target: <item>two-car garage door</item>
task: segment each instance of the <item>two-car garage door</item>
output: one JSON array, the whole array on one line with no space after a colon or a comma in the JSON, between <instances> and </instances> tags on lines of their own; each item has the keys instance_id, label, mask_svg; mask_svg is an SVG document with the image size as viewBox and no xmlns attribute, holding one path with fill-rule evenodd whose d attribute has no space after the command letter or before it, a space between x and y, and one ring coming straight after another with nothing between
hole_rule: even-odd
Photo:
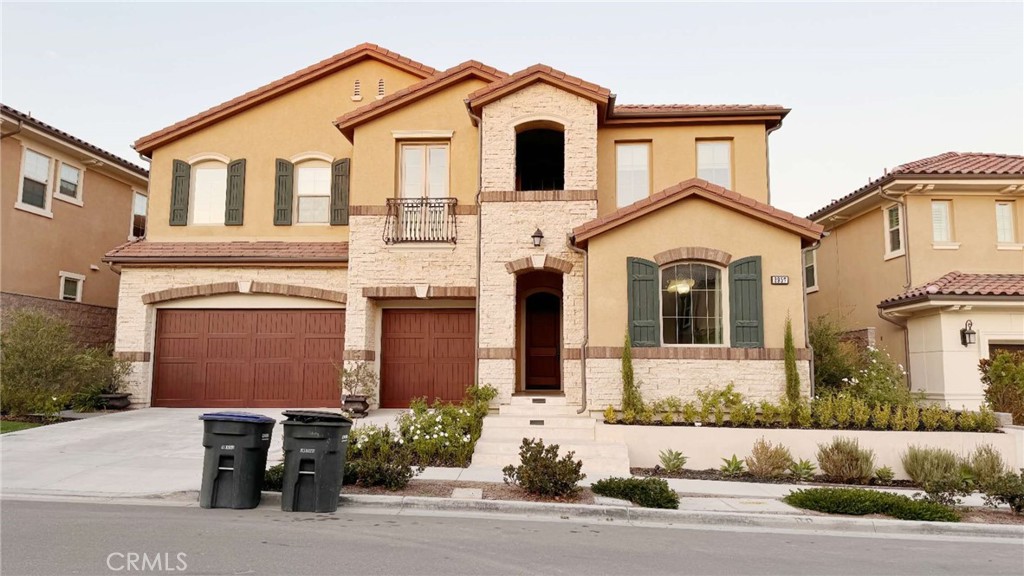
<instances>
[{"instance_id":1,"label":"two-car garage door","mask_svg":"<svg viewBox=\"0 0 1024 576\"><path fill-rule=\"evenodd\" d=\"M333 407L339 405L340 395L336 365L342 362L344 349L345 311L321 309L293 310L171 310L158 310L156 337L153 395L153 405L169 407Z\"/></svg>"}]
</instances>

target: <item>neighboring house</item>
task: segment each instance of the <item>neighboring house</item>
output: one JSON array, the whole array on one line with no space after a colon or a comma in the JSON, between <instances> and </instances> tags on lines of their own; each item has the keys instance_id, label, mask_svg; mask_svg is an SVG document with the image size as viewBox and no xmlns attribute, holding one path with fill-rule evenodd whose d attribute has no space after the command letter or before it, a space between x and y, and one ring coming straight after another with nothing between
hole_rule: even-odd
<instances>
[{"instance_id":1,"label":"neighboring house","mask_svg":"<svg viewBox=\"0 0 1024 576\"><path fill-rule=\"evenodd\" d=\"M904 164L808 217L827 229L820 247L805 257L810 318L829 313L842 321L847 328L873 334L873 339L908 370L912 390L925 392L927 398L955 408L977 408L983 397L977 363L1000 349L1024 348L1024 177L1024 156L950 152Z\"/></svg>"},{"instance_id":2,"label":"neighboring house","mask_svg":"<svg viewBox=\"0 0 1024 576\"><path fill-rule=\"evenodd\" d=\"M24 308L39 310L63 317L69 322L76 338L87 345L112 344L114 339L119 276L101 261L106 252L128 240L145 235L148 172L140 167L3 104L0 115L2 215L2 271L0 275L0 305L4 312Z\"/></svg>"},{"instance_id":3,"label":"neighboring house","mask_svg":"<svg viewBox=\"0 0 1024 576\"><path fill-rule=\"evenodd\" d=\"M117 343L118 354L135 361L134 402L163 406L324 406L338 403L336 368L341 361L371 361L381 375L380 406L405 407L415 396L457 400L476 381L497 387L502 404L521 393L564 394L567 403L596 410L621 401L620 357L625 334L631 333L637 375L648 398L692 396L700 387L734 385L749 397L777 399L784 392L783 343L786 317L792 318L804 391L810 387L805 332L802 251L820 238L821 226L769 206L767 137L789 111L777 106L618 105L609 90L539 64L511 75L474 61L440 71L366 43L136 141L136 150L152 159L151 228L146 239L121 246L105 257L122 271Z\"/></svg>"}]
</instances>

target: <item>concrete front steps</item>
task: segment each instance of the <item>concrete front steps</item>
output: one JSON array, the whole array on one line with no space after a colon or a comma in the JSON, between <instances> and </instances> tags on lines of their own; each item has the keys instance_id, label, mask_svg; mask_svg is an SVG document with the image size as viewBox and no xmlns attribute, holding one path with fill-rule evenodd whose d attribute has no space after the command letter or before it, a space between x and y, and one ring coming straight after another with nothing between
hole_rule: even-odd
<instances>
[{"instance_id":1,"label":"concrete front steps","mask_svg":"<svg viewBox=\"0 0 1024 576\"><path fill-rule=\"evenodd\" d=\"M629 476L629 460L627 446L622 443L597 442L595 438L596 421L587 414L579 415L576 408L567 404L564 396L546 396L513 396L510 404L501 406L497 415L489 415L484 419L482 434L476 445L472 460L471 468L502 468L508 464L519 465L519 450L523 438L542 439L546 445L554 443L560 445L559 454L575 451L575 458L583 461L583 472L588 475L588 481L610 476Z\"/></svg>"}]
</instances>

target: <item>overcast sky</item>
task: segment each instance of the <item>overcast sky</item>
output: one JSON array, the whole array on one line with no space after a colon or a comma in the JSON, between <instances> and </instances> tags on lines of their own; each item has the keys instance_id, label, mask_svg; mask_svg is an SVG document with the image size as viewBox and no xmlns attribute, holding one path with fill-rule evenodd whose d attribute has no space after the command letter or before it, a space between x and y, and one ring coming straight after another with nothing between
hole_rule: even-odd
<instances>
[{"instance_id":1,"label":"overcast sky","mask_svg":"<svg viewBox=\"0 0 1024 576\"><path fill-rule=\"evenodd\" d=\"M884 168L950 150L1022 154L1024 143L1024 2L994 4L581 4L559 5L516 4L406 5L358 4L2 4L2 102L140 164L129 144L139 137L367 40L439 69L473 58L511 73L539 61L611 89L619 103L778 103L794 109L771 139L772 203L803 216L881 174Z\"/></svg>"}]
</instances>

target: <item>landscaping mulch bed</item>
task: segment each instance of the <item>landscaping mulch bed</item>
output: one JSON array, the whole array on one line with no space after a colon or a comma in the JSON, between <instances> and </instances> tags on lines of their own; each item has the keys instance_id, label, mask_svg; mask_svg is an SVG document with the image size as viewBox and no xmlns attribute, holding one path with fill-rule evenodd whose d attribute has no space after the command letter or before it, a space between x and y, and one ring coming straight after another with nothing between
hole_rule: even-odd
<instances>
[{"instance_id":1,"label":"landscaping mulch bed","mask_svg":"<svg viewBox=\"0 0 1024 576\"><path fill-rule=\"evenodd\" d=\"M354 495L358 494L450 498L454 488L477 488L482 489L484 500L502 500L583 504L594 504L594 494L587 488L582 488L575 498L565 499L545 498L531 494L518 487L499 483L462 481L430 480L418 480L414 479L402 490L392 491L382 487L364 487L356 485L344 485L342 489L342 495Z\"/></svg>"},{"instance_id":2,"label":"landscaping mulch bed","mask_svg":"<svg viewBox=\"0 0 1024 576\"><path fill-rule=\"evenodd\" d=\"M956 509L961 512L961 521L967 523L993 524L1016 525L1024 525L1024 515L1014 515L1008 508L1004 507L995 509L991 508L965 507Z\"/></svg>"},{"instance_id":3,"label":"landscaping mulch bed","mask_svg":"<svg viewBox=\"0 0 1024 576\"><path fill-rule=\"evenodd\" d=\"M660 467L652 468L630 468L632 475L650 477L739 482L771 483L776 484L800 484L810 486L820 485L825 486L850 486L846 484L829 481L825 476L819 475L815 476L813 481L801 482L788 475L775 478L757 478L747 472L734 476L727 476L719 470L713 469L697 470L685 469L677 473L671 473ZM889 483L881 484L873 479L869 486L879 486L899 488L916 488L911 480L894 480Z\"/></svg>"}]
</instances>

